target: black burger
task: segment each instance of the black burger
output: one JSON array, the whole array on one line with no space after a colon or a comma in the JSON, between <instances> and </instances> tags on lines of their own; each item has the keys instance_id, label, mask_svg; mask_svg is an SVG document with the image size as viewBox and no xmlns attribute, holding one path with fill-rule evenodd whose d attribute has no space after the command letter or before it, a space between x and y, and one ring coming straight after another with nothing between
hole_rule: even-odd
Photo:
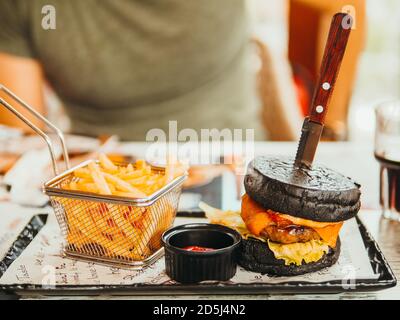
<instances>
[{"instance_id":1,"label":"black burger","mask_svg":"<svg viewBox=\"0 0 400 320\"><path fill-rule=\"evenodd\" d=\"M241 215L250 235L243 242L238 264L248 270L265 274L281 276L293 276L316 271L336 263L340 253L340 244L339 233L344 221L353 218L358 212L360 208L360 185L343 175L323 166L315 165L311 168L297 168L293 164L295 160L260 157L250 163L244 182L246 193L242 199Z\"/></svg>"}]
</instances>

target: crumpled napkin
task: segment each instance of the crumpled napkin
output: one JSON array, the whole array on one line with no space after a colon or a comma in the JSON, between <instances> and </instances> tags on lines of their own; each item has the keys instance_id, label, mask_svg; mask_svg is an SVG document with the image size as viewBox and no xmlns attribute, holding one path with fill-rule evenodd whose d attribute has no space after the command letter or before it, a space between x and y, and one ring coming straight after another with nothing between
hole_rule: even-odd
<instances>
[{"instance_id":1,"label":"crumpled napkin","mask_svg":"<svg viewBox=\"0 0 400 320\"><path fill-rule=\"evenodd\" d=\"M49 164L51 160L47 149L39 149L26 152L8 172L4 177L2 183L10 188L9 195L9 199L11 202L26 206L40 207L45 206L48 202L48 197L42 193L42 185L54 175Z\"/></svg>"}]
</instances>

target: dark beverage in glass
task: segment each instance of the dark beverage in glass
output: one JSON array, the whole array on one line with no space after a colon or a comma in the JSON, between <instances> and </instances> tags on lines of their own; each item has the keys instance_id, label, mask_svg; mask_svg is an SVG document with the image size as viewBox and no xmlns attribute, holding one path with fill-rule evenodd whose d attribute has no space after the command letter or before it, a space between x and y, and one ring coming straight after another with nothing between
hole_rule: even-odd
<instances>
[{"instance_id":1,"label":"dark beverage in glass","mask_svg":"<svg viewBox=\"0 0 400 320\"><path fill-rule=\"evenodd\" d=\"M386 214L389 219L394 214L400 214L400 161L388 160L376 154L375 153L375 158L379 161L380 165L380 181L381 179L380 188L380 203L382 208L386 208L388 212Z\"/></svg>"},{"instance_id":2,"label":"dark beverage in glass","mask_svg":"<svg viewBox=\"0 0 400 320\"><path fill-rule=\"evenodd\" d=\"M375 157L380 163L380 202L384 217L395 220L400 221L400 102L391 102L380 105L376 110L376 118Z\"/></svg>"}]
</instances>

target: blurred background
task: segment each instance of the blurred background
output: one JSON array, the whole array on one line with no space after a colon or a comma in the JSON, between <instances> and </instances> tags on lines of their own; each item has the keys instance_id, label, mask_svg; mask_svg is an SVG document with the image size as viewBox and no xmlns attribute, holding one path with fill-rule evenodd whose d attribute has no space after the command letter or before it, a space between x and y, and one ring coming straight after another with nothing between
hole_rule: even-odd
<instances>
[{"instance_id":1,"label":"blurred background","mask_svg":"<svg viewBox=\"0 0 400 320\"><path fill-rule=\"evenodd\" d=\"M269 82L272 73L274 78L284 78L277 79L279 95L291 94L282 87L289 79L284 77L289 67L294 74L294 88L299 109L303 111L308 107L319 67L332 14L338 11L347 11L356 16L356 24L345 60L339 78L336 91L331 103L324 139L338 141L351 140L371 142L374 134L375 122L374 108L381 102L400 98L400 2L396 0L332 0L328 1L312 0L247 0L248 9L250 13L254 38L265 48L267 57L264 65L268 71L266 76L260 78L260 82ZM284 103L293 103L293 100L283 98L282 104L261 95L260 104L267 104L266 108L273 118L282 112L287 113L282 115L296 129L300 123L291 123L290 117ZM49 97L53 110L50 115L64 130L68 130L68 119L64 116L58 100L49 91ZM296 136L278 129L270 128L269 140L295 140ZM262 53L257 52L251 62L256 72L262 68ZM279 104L272 108L271 104Z\"/></svg>"},{"instance_id":2,"label":"blurred background","mask_svg":"<svg viewBox=\"0 0 400 320\"><path fill-rule=\"evenodd\" d=\"M291 65L303 62L302 67L309 73L315 72L319 66L324 40L318 41L318 37L314 35L314 43L305 43L303 37L312 36L313 32L312 27L316 27L317 32L327 33L328 26L324 21L335 11L351 6L355 8L356 27L353 31L351 42L339 78L338 86L331 104L328 116L329 127L333 130L333 135L328 135L335 140L342 140L373 141L375 116L374 109L380 102L400 98L400 2L396 0L383 0L349 1L333 0L329 1L309 0L293 0L287 1L265 0L249 0L249 7L251 11L255 33L269 48L273 55L289 56ZM344 101L337 98L343 95ZM307 60L313 55L312 61ZM301 40L295 39L300 36Z\"/></svg>"},{"instance_id":3,"label":"blurred background","mask_svg":"<svg viewBox=\"0 0 400 320\"><path fill-rule=\"evenodd\" d=\"M336 12L348 12L354 16L355 24L331 103L323 138L327 141L373 141L375 115L374 108L381 102L400 98L400 2L395 0L245 0L251 21L252 53L249 65L258 79L254 84L258 99L258 107L262 114L263 123L267 133L262 139L273 141L293 141L298 139L303 116L307 113L317 77L332 16ZM66 133L70 130L70 123L59 100L53 90L46 87L47 116Z\"/></svg>"}]
</instances>

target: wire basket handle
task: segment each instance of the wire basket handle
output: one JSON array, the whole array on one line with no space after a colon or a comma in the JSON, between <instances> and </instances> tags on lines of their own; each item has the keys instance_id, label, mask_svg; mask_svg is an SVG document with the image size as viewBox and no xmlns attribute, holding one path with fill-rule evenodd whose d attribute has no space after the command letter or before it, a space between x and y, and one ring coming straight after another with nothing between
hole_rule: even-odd
<instances>
[{"instance_id":1,"label":"wire basket handle","mask_svg":"<svg viewBox=\"0 0 400 320\"><path fill-rule=\"evenodd\" d=\"M28 111L35 117L47 125L51 129L55 132L59 139L62 149L66 170L68 170L70 166L69 163L69 158L65 141L63 133L60 130L44 117L25 102L4 86L0 84L0 91L4 92L7 96L11 98ZM60 173L58 169L56 158L53 145L51 140L47 134L45 133L30 121L23 115L12 106L0 97L0 104L2 105L22 121L27 125L40 136L41 136L46 143L48 147L50 153L53 169L55 176L56 176Z\"/></svg>"}]
</instances>

